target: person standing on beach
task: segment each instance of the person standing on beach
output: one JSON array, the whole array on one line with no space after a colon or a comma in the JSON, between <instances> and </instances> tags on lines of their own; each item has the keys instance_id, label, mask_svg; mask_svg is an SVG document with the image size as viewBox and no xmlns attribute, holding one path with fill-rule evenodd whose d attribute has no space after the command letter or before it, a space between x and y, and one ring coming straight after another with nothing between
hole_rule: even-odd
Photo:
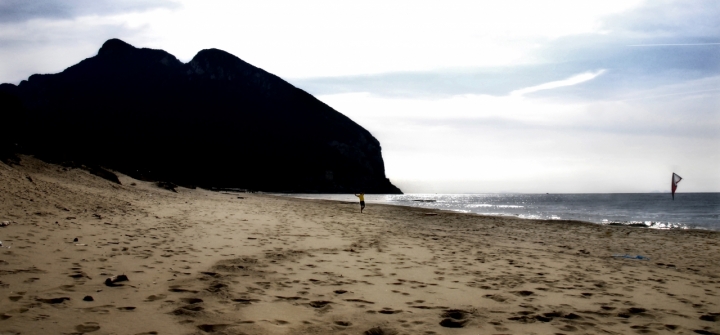
<instances>
[{"instance_id":1,"label":"person standing on beach","mask_svg":"<svg viewBox=\"0 0 720 335\"><path fill-rule=\"evenodd\" d=\"M360 204L360 210L362 214L364 207L365 209L364 193L362 192L359 194L355 194L355 196L359 198Z\"/></svg>"}]
</instances>

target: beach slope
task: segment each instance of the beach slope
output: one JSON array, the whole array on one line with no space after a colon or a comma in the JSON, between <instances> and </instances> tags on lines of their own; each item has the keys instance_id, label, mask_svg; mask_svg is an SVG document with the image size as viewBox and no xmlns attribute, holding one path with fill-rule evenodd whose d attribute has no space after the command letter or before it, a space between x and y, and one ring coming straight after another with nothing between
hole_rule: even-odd
<instances>
[{"instance_id":1,"label":"beach slope","mask_svg":"<svg viewBox=\"0 0 720 335\"><path fill-rule=\"evenodd\" d=\"M23 156L19 165L0 164L0 221L10 221L0 231L0 334L549 334L720 334L720 233L701 231L668 231L605 226L569 221L539 221L471 215L393 206L370 205L361 215L357 204L177 188L177 193L119 174L120 186L80 170L49 164ZM641 255L650 260L611 257L618 254Z\"/></svg>"}]
</instances>

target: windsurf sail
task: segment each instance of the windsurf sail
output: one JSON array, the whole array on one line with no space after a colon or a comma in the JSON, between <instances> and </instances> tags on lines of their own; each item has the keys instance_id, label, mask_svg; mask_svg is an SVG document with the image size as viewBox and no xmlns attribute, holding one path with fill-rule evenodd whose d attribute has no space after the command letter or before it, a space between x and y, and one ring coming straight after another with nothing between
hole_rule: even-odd
<instances>
[{"instance_id":1,"label":"windsurf sail","mask_svg":"<svg viewBox=\"0 0 720 335\"><path fill-rule=\"evenodd\" d=\"M674 195L676 191L677 187L677 185L682 179L682 177L681 177L675 173L673 173L672 178L671 186L671 190L673 201L674 199Z\"/></svg>"}]
</instances>

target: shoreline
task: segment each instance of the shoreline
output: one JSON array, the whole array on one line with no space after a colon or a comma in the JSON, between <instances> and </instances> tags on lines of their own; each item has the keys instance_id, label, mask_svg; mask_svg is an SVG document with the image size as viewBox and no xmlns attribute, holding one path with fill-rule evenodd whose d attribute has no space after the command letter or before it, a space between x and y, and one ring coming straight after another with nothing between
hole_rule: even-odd
<instances>
[{"instance_id":1,"label":"shoreline","mask_svg":"<svg viewBox=\"0 0 720 335\"><path fill-rule=\"evenodd\" d=\"M417 206L411 206L404 204L395 204L387 202L375 201L365 201L370 205L376 206L376 205L399 206L407 208L423 208L429 210L443 211L455 213L512 219L531 220L542 222L553 222L574 221L609 227L623 227L642 228L660 230L685 230L690 231L694 230L705 231L720 233L720 228L716 229L705 227L662 227L645 224L645 222L658 223L664 223L661 221L623 221L625 222L615 221L606 223L589 221L574 219L555 219L533 218L522 217L520 214L498 214L476 213L468 210L454 209L447 209ZM273 193L263 193L267 195L297 199L330 201L351 204L357 204L357 202L337 199L298 197L285 193L281 194ZM716 192L696 192L695 194L716 194ZM698 225L696 224L674 223L680 225ZM409 200L412 201L419 201L423 204L427 200ZM644 193L631 193L634 194L646 194ZM445 195L456 195L454 194L442 194ZM317 194L321 196L327 194ZM456 194L460 196L466 194ZM650 195L655 193L646 193Z\"/></svg>"},{"instance_id":2,"label":"shoreline","mask_svg":"<svg viewBox=\"0 0 720 335\"><path fill-rule=\"evenodd\" d=\"M67 333L117 334L411 334L658 333L720 333L720 234L710 231L636 229L632 227L610 227L579 221L544 221L478 215L374 203L361 216L357 204L315 199L301 199L265 194L231 194L179 187L177 194L120 174L121 185L113 184L81 170L64 168L25 157L19 166L0 165L0 219L13 221L0 229L0 332L28 334ZM105 279L125 274L129 280L106 286ZM616 254L643 255L651 260L612 258Z\"/></svg>"}]
</instances>

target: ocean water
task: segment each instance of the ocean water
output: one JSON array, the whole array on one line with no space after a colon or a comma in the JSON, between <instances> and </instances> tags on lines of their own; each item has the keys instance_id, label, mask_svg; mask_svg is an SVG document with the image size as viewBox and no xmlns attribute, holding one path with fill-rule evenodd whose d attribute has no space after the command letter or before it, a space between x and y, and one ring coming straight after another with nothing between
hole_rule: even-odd
<instances>
[{"instance_id":1,"label":"ocean water","mask_svg":"<svg viewBox=\"0 0 720 335\"><path fill-rule=\"evenodd\" d=\"M393 195L366 195L365 199L367 204L378 203L429 208L490 215L505 216L546 220L577 220L601 224L643 226L660 229L703 229L720 231L720 193L677 193L673 201L670 194L662 193L651 193L631 194L622 193L618 194L415 194ZM358 198L351 194L281 194L292 197L357 202Z\"/></svg>"}]
</instances>

